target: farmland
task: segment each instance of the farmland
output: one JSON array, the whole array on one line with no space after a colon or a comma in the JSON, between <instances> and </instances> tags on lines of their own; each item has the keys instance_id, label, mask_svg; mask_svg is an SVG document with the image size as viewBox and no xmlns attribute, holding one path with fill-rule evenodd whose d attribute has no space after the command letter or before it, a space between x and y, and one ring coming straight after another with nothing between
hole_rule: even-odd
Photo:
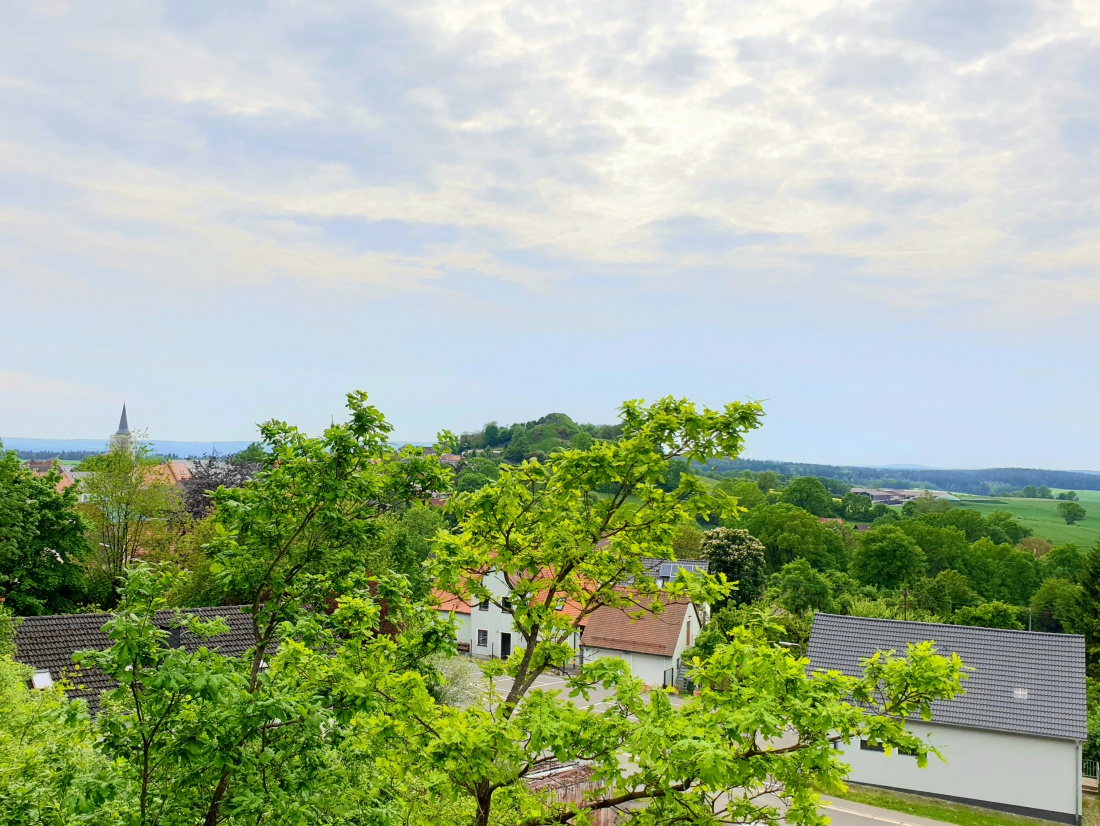
<instances>
[{"instance_id":1,"label":"farmland","mask_svg":"<svg viewBox=\"0 0 1100 826\"><path fill-rule=\"evenodd\" d=\"M1100 491L1078 491L1080 503L1087 511L1086 519L1074 525L1067 525L1057 512L1058 501L1047 499L1028 499L1008 497L995 498L960 495L960 506L977 510L985 515L995 510L1009 511L1018 522L1032 530L1034 536L1041 537L1057 544L1074 542L1083 550L1089 549L1100 536Z\"/></svg>"}]
</instances>

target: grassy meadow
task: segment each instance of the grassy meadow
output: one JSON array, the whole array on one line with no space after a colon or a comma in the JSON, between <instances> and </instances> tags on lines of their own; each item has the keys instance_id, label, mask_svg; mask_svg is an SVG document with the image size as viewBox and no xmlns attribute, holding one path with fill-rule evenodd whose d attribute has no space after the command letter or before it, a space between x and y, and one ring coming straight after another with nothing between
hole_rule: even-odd
<instances>
[{"instance_id":1,"label":"grassy meadow","mask_svg":"<svg viewBox=\"0 0 1100 826\"><path fill-rule=\"evenodd\" d=\"M1056 544L1075 543L1083 550L1089 550L1100 536L1100 491L1077 491L1080 503L1088 513L1084 520L1074 525L1067 525L1057 512L1058 500L1017 498L1011 497L982 497L959 494L959 506L977 510L984 514L997 510L1010 511L1016 520L1032 530L1034 536L1046 539Z\"/></svg>"}]
</instances>

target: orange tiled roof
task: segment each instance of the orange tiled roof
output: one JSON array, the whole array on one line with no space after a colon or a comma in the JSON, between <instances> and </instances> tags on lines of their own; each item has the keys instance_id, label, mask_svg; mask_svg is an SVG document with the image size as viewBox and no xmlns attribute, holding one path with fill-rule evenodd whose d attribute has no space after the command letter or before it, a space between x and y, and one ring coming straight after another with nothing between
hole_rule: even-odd
<instances>
[{"instance_id":1,"label":"orange tiled roof","mask_svg":"<svg viewBox=\"0 0 1100 826\"><path fill-rule=\"evenodd\" d=\"M463 614L471 614L471 607L468 601L440 589L433 589L432 595L439 604L439 610Z\"/></svg>"},{"instance_id":2,"label":"orange tiled roof","mask_svg":"<svg viewBox=\"0 0 1100 826\"><path fill-rule=\"evenodd\" d=\"M623 608L599 607L588 619L580 643L588 647L634 652L668 657L674 654L686 613L695 609L689 599L670 600L662 591L655 595L638 596L638 607ZM664 604L664 610L659 615L648 612L654 598L660 599ZM644 608L647 612L636 618L632 617Z\"/></svg>"}]
</instances>

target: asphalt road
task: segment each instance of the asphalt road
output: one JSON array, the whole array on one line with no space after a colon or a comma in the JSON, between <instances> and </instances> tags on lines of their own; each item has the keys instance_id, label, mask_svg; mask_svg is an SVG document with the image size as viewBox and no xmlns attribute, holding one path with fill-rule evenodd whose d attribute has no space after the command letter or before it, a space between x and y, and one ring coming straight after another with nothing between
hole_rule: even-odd
<instances>
[{"instance_id":1,"label":"asphalt road","mask_svg":"<svg viewBox=\"0 0 1100 826\"><path fill-rule=\"evenodd\" d=\"M835 826L894 826L945 826L942 822L856 803L845 800L823 797L822 812L827 815Z\"/></svg>"}]
</instances>

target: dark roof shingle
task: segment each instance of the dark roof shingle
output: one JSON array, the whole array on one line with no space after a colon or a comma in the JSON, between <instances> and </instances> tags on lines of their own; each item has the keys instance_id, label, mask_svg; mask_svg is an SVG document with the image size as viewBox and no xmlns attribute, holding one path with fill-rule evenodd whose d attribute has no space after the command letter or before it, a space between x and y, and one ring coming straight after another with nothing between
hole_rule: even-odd
<instances>
[{"instance_id":1,"label":"dark roof shingle","mask_svg":"<svg viewBox=\"0 0 1100 826\"><path fill-rule=\"evenodd\" d=\"M881 650L904 654L908 644L931 640L941 654L957 653L965 665L975 669L963 684L965 693L950 701L933 703L933 721L949 725L1082 741L1086 736L1086 713L1084 637L1078 636L822 614L815 615L808 653L814 670L835 670L855 677L862 674L859 661Z\"/></svg>"},{"instance_id":2,"label":"dark roof shingle","mask_svg":"<svg viewBox=\"0 0 1100 826\"><path fill-rule=\"evenodd\" d=\"M41 616L22 618L15 629L16 660L35 669L48 669L55 683L63 678L80 687L66 692L71 699L82 698L87 701L89 710L93 715L98 711L100 693L113 687L114 682L98 669L82 668L77 672L71 656L79 650L106 650L112 643L101 629L115 615L102 613ZM203 645L226 656L239 656L255 644L250 615L244 613L242 605L206 608L184 609L183 613L205 620L220 617L226 620L230 630L203 642L185 629L180 629L179 646L192 653ZM175 611L160 611L155 615L158 626L168 630L174 616Z\"/></svg>"}]
</instances>

